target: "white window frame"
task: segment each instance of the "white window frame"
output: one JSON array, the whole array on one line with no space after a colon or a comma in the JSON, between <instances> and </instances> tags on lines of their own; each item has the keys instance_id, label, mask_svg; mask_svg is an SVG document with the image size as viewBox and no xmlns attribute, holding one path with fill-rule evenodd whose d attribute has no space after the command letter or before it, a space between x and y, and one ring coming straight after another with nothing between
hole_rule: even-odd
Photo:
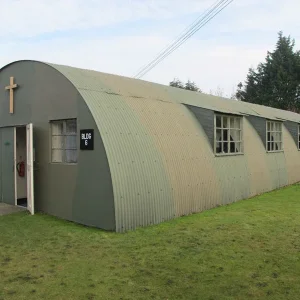
<instances>
[{"instance_id":1,"label":"white window frame","mask_svg":"<svg viewBox=\"0 0 300 300\"><path fill-rule=\"evenodd\" d=\"M298 149L300 152L300 124L298 124Z\"/></svg>"},{"instance_id":2,"label":"white window frame","mask_svg":"<svg viewBox=\"0 0 300 300\"><path fill-rule=\"evenodd\" d=\"M267 120L266 123L266 151L269 153L283 152L284 151L283 138L283 124L281 121L271 120ZM278 135L279 133L281 137L278 141L278 139L274 140L271 140L272 137L274 139L274 136ZM278 143L282 146L278 149L274 149L276 145L276 143ZM280 130L277 130L276 128L276 124L279 124L280 126ZM273 143L273 147L270 147L270 151L269 148L269 144L272 145ZM270 133L270 141L268 135ZM270 128L269 126L270 123Z\"/></svg>"},{"instance_id":3,"label":"white window frame","mask_svg":"<svg viewBox=\"0 0 300 300\"><path fill-rule=\"evenodd\" d=\"M77 137L78 133L77 119L75 118L69 118L71 119L67 119L51 120L50 123L50 162L53 164L77 164L78 160L78 146L77 139L76 140L76 149L66 149L65 144L65 137L69 135L71 136L75 136ZM63 144L62 148L53 148L53 144L52 139L53 136L63 136ZM66 126L67 121L75 121L76 125L76 132L73 134L67 134ZM53 130L52 124L56 124L58 123L62 123L63 125L63 131L62 135L53 135L52 129ZM63 152L63 157L61 162L57 161L53 161L52 152L52 150L56 150L55 149L64 151ZM67 162L66 155L66 151L69 150L75 150L76 152L76 162Z\"/></svg>"},{"instance_id":4,"label":"white window frame","mask_svg":"<svg viewBox=\"0 0 300 300\"><path fill-rule=\"evenodd\" d=\"M216 156L227 156L238 155L242 155L244 154L243 131L243 116L230 114L215 113L214 120L214 152ZM227 152L221 151L223 152L217 152L217 145L220 141L222 144L222 150L224 150L223 147L224 143L223 139L221 139L221 141L217 140L217 130L221 130L221 137L222 135L223 130L228 130L229 132L230 133L231 130L239 131L240 133L240 140L237 140L233 141L229 139L233 137L229 134L227 132L227 136L228 140L224 142L226 143L227 143L227 148L229 151ZM230 145L232 143L240 143L240 151L238 152L230 152ZM238 119L240 123L239 129L238 127L231 127L231 121L229 121L233 118L234 120L234 124L235 126L236 119ZM223 122L224 118L228 118L230 120L226 123L230 125L226 127L223 126ZM217 117L221 117L221 127L217 127Z\"/></svg>"}]
</instances>

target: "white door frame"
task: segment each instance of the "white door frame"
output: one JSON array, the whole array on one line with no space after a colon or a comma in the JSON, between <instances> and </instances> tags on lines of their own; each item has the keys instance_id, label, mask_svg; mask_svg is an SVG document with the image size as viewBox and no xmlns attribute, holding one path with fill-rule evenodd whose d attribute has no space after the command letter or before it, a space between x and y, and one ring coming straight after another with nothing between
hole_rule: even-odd
<instances>
[{"instance_id":1,"label":"white door frame","mask_svg":"<svg viewBox=\"0 0 300 300\"><path fill-rule=\"evenodd\" d=\"M15 197L15 205L17 205L17 174L16 170L17 162L17 158L16 143L17 145L16 136L16 125L14 128L14 171L13 169L14 175L14 181L15 185L14 183Z\"/></svg>"},{"instance_id":2,"label":"white door frame","mask_svg":"<svg viewBox=\"0 0 300 300\"><path fill-rule=\"evenodd\" d=\"M33 125L34 124L30 123L26 126L26 166L27 186L27 208L33 216L35 208L34 201L34 155L33 142Z\"/></svg>"},{"instance_id":3,"label":"white door frame","mask_svg":"<svg viewBox=\"0 0 300 300\"><path fill-rule=\"evenodd\" d=\"M31 122L30 124L14 126L14 177L15 185L14 183L15 195L15 205L17 205L17 173L16 169L17 165L17 153L16 149L17 139L17 135L16 133L17 127L24 127L26 130L26 175L27 197L27 208L33 216L34 212L34 193L33 170L33 162L34 164L33 157L33 127Z\"/></svg>"}]
</instances>

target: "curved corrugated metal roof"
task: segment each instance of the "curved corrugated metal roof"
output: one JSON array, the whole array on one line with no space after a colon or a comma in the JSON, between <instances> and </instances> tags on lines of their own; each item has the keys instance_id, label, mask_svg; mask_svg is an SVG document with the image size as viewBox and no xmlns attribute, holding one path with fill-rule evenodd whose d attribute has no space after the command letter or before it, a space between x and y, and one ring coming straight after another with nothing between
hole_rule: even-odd
<instances>
[{"instance_id":1,"label":"curved corrugated metal roof","mask_svg":"<svg viewBox=\"0 0 300 300\"><path fill-rule=\"evenodd\" d=\"M54 64L40 61L35 61L39 63L44 63L54 68L67 77L76 88L81 91L86 90L103 93L110 95L130 97L136 98L142 101L149 100L154 100L175 103L185 104L226 113L252 115L272 119L288 120L295 122L300 122L300 114L261 105L228 99L203 93L193 92L164 85L117 75L105 73L93 70L84 69L63 65ZM90 103L89 97L85 97L84 100ZM3 67L5 67L20 61L15 61Z\"/></svg>"},{"instance_id":2,"label":"curved corrugated metal roof","mask_svg":"<svg viewBox=\"0 0 300 300\"><path fill-rule=\"evenodd\" d=\"M67 66L49 64L66 76L75 86L78 90L90 90L113 95L117 94L121 96L139 98L141 101L152 100L186 104L204 108L216 111L239 114L253 115L273 119L281 119L300 122L300 115L292 112L255 104L223 98L202 93L193 92L142 80L109 74L96 71L76 68ZM85 100L90 101L87 97Z\"/></svg>"}]
</instances>

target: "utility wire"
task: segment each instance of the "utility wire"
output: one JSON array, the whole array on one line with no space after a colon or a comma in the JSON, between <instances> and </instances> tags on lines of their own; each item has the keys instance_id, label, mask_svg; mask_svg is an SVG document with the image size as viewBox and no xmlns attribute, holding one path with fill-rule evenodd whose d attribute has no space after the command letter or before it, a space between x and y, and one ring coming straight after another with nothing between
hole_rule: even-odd
<instances>
[{"instance_id":1,"label":"utility wire","mask_svg":"<svg viewBox=\"0 0 300 300\"><path fill-rule=\"evenodd\" d=\"M136 74L135 78L140 78L150 71L151 70L159 63L173 52L179 47L188 39L200 29L204 26L212 19L230 4L234 0L220 0L217 5L215 5L213 9L211 9L209 13L194 25L185 35L175 42L167 49L154 60Z\"/></svg>"},{"instance_id":2,"label":"utility wire","mask_svg":"<svg viewBox=\"0 0 300 300\"><path fill-rule=\"evenodd\" d=\"M201 21L203 16L212 8L216 6L218 4L219 0L217 0L211 7L207 9L191 24L187 27L176 37L172 43L171 43L166 47L159 53L157 55L151 62L144 66L139 69L135 76L136 76L139 74L148 67L163 54L171 47L173 47L175 43L177 43L190 31ZM226 0L222 0L224 1Z\"/></svg>"},{"instance_id":3,"label":"utility wire","mask_svg":"<svg viewBox=\"0 0 300 300\"><path fill-rule=\"evenodd\" d=\"M197 31L201 28L207 23L216 15L221 12L224 8L230 4L233 0L220 0L216 6L212 9L210 11L205 17L200 20L202 21L198 21L196 26L192 26L193 30L190 30L190 32L186 33L184 37L180 40L175 42L173 46L169 47L168 51L164 51L164 54L159 57L159 56L146 67L135 76L138 78L140 78L150 71L152 69L160 62L174 51L181 45ZM218 10L218 7L224 3L226 4L222 6L222 8ZM217 9L217 13L214 13L216 10ZM213 14L212 16L210 15Z\"/></svg>"},{"instance_id":4,"label":"utility wire","mask_svg":"<svg viewBox=\"0 0 300 300\"><path fill-rule=\"evenodd\" d=\"M219 6L225 3L225 4L230 0L222 0L218 2L214 6L213 4L213 8L209 10L209 12L200 20L196 22L196 24L191 27L191 29L176 41L167 49L160 55L154 60L151 62L136 75L135 77L139 78L146 74L148 72L155 66L163 59L176 49L191 36L190 31L193 34L207 23L214 15L210 18L210 15L214 13ZM207 18L208 18L210 19L208 21ZM202 23L204 22L205 24Z\"/></svg>"}]
</instances>

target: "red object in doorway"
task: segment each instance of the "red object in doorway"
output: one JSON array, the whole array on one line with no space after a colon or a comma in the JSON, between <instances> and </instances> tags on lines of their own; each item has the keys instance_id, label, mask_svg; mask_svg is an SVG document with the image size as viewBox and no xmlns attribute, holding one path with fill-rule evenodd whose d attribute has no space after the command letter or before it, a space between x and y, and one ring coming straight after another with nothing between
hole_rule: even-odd
<instances>
[{"instance_id":1,"label":"red object in doorway","mask_svg":"<svg viewBox=\"0 0 300 300\"><path fill-rule=\"evenodd\" d=\"M25 163L26 162L22 161L18 163L17 166L17 170L18 174L20 177L24 177L25 175Z\"/></svg>"}]
</instances>

